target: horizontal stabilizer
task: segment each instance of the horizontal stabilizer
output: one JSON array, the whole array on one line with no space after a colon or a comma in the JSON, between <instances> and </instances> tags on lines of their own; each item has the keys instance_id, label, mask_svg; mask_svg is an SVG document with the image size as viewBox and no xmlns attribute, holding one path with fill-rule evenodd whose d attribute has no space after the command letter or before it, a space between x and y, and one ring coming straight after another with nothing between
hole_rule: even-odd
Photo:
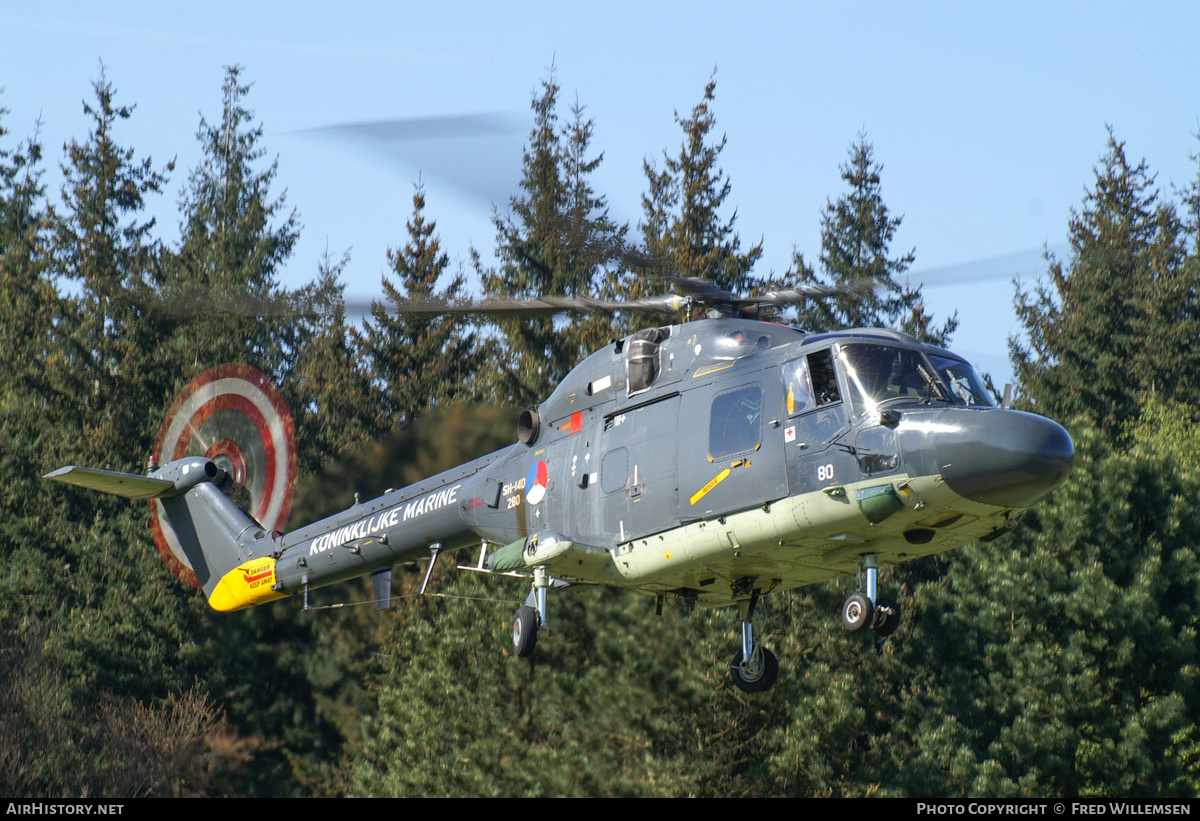
<instances>
[{"instance_id":1,"label":"horizontal stabilizer","mask_svg":"<svg viewBox=\"0 0 1200 821\"><path fill-rule=\"evenodd\" d=\"M174 482L129 473L73 466L68 466L44 475L45 479L134 499L146 499L155 498L175 489Z\"/></svg>"}]
</instances>

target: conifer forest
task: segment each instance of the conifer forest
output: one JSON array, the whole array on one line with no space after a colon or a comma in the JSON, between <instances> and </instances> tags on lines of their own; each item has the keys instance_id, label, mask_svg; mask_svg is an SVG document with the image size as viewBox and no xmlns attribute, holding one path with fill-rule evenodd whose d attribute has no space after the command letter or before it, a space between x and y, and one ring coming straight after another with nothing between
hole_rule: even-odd
<instances>
[{"instance_id":1,"label":"conifer forest","mask_svg":"<svg viewBox=\"0 0 1200 821\"><path fill-rule=\"evenodd\" d=\"M199 110L200 164L178 169L123 142L123 125L138 114L102 73L85 102L86 127L59 152L0 119L0 780L6 796L1200 796L1200 142L1191 183L1165 189L1112 129L1096 134L1094 174L1065 223L1069 249L1047 256L1041 280L1013 288L1022 334L1010 342L1018 406L1066 426L1077 450L1071 478L1002 537L887 569L885 579L906 617L890 639L845 633L836 615L855 578L770 596L765 638L784 671L770 693L746 694L731 685L728 659L738 628L736 613L668 606L656 616L654 598L593 586L555 595L555 632L529 660L512 655L511 618L528 585L436 565L427 596L417 596L425 566L395 569L393 607L376 612L367 579L318 590L306 612L296 598L222 615L171 574L153 545L146 504L45 483L43 474L68 464L142 473L167 408L193 377L222 362L246 363L266 374L284 395L295 421L300 473L289 528L430 475L515 442L515 414L545 397L582 357L618 336L664 321L647 314L570 316L547 322L396 314L388 305L414 298L577 296L630 300L662 292L660 273L703 278L739 294L814 283L876 282L875 291L835 291L783 319L807 330L887 326L953 348L956 317L932 317L908 272L914 257L892 241L901 218L883 202L882 154L866 133L847 134L840 189L827 192L818 258L795 254L788 271L762 274L755 228L735 223L734 181L723 171L718 78L697 78L695 106L677 111L678 143L665 154L648 145L642 208L635 222L617 223L592 179L604 156L584 109L563 95L552 72L532 92L520 190L494 212L496 254L443 246L420 184L386 261L386 280L374 306L357 310L342 281L349 260L333 255L314 266L309 284L285 289L278 276L303 227L289 205L244 72L233 67ZM147 212L148 201L178 196L178 232L163 239ZM228 310L247 298L289 310ZM48 168L62 168L62 186L47 184Z\"/></svg>"}]
</instances>

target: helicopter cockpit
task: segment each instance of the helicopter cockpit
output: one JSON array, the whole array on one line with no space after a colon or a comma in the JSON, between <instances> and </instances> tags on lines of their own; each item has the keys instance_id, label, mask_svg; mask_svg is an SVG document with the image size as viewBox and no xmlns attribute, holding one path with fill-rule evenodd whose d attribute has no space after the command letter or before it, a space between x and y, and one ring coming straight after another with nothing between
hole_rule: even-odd
<instances>
[{"instance_id":1,"label":"helicopter cockpit","mask_svg":"<svg viewBox=\"0 0 1200 821\"><path fill-rule=\"evenodd\" d=\"M958 405L991 407L995 404L975 370L965 361L945 355L924 353L920 351L896 346L870 343L850 343L836 346L836 355L842 366L854 405L860 412L869 412L897 400L926 404L944 402Z\"/></svg>"},{"instance_id":2,"label":"helicopter cockpit","mask_svg":"<svg viewBox=\"0 0 1200 821\"><path fill-rule=\"evenodd\" d=\"M969 406L995 407L995 401L972 366L963 360L931 352L928 356L943 381L950 387L954 399Z\"/></svg>"},{"instance_id":3,"label":"helicopter cockpit","mask_svg":"<svg viewBox=\"0 0 1200 821\"><path fill-rule=\"evenodd\" d=\"M785 363L783 367L783 377L788 417L813 409L840 402L841 396L835 370L829 349L804 356Z\"/></svg>"}]
</instances>

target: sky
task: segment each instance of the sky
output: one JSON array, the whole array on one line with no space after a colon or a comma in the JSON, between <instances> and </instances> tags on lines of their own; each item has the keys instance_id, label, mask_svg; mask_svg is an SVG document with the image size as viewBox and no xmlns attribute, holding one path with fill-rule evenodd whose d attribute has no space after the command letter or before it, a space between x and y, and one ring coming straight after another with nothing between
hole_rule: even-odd
<instances>
[{"instance_id":1,"label":"sky","mask_svg":"<svg viewBox=\"0 0 1200 821\"><path fill-rule=\"evenodd\" d=\"M1015 275L1031 287L1045 270L1044 247L1064 253L1069 215L1080 208L1111 130L1133 161L1145 159L1165 197L1197 178L1200 87L1194 44L1200 37L1200 4L1100 2L906 3L863 2L715 3L384 3L97 3L0 1L0 106L7 108L5 149L37 132L48 159L47 181L56 200L63 143L86 138L90 124L82 109L103 66L121 104L137 105L132 119L119 125L117 140L160 167L176 159L167 190L151 207L164 242L178 238L178 200L201 154L195 136L201 116L219 120L224 66L239 64L253 88L244 101L264 127L266 151L279 162L276 184L304 228L281 279L293 288L314 279L321 255L352 254L345 276L348 297L369 298L378 293L388 248L404 244L415 180L421 179L445 251L465 264L472 246L490 261L495 242L491 204L503 207L519 176L522 145L532 124L530 101L552 69L562 90L560 115L578 101L595 124L592 147L605 155L593 182L619 220L636 223L646 182L642 164L679 151L682 136L674 114L689 114L715 70L717 130L728 139L720 162L733 187L724 215L736 217L744 248L762 239L765 253L755 273L784 272L796 249L812 264L819 256L821 211L845 190L838 174L851 144L864 133L882 166L882 199L902 222L892 245L895 256L914 250L913 281L924 281L926 299L938 323L956 310L962 323L950 346L1002 383L1012 380L1006 344L1020 330L1013 309ZM465 116L495 133L430 139L380 140L339 125Z\"/></svg>"}]
</instances>

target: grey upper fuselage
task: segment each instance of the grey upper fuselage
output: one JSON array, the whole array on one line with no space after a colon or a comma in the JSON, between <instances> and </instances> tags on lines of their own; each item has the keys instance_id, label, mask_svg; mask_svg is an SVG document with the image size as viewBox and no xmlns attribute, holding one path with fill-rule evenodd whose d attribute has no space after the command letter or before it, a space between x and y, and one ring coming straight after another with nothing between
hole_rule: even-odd
<instances>
[{"instance_id":1,"label":"grey upper fuselage","mask_svg":"<svg viewBox=\"0 0 1200 821\"><path fill-rule=\"evenodd\" d=\"M524 421L523 442L287 534L276 545L278 587L288 593L425 556L434 543L450 550L486 541L505 545L538 533L571 541L596 558L580 554L577 580L620 584L654 591L706 586L724 574L768 575L785 588L840 573L847 546L879 541L895 562L954 546L1001 529L1065 478L1074 452L1064 430L1047 419L957 399L949 376L932 386L926 372L956 367L962 360L897 332L869 329L810 335L789 327L741 319L709 319L656 329L614 341L585 359ZM893 371L867 374L865 354L894 357ZM552 572L571 579L571 567L560 563ZM723 603L726 591L709 603Z\"/></svg>"}]
</instances>

